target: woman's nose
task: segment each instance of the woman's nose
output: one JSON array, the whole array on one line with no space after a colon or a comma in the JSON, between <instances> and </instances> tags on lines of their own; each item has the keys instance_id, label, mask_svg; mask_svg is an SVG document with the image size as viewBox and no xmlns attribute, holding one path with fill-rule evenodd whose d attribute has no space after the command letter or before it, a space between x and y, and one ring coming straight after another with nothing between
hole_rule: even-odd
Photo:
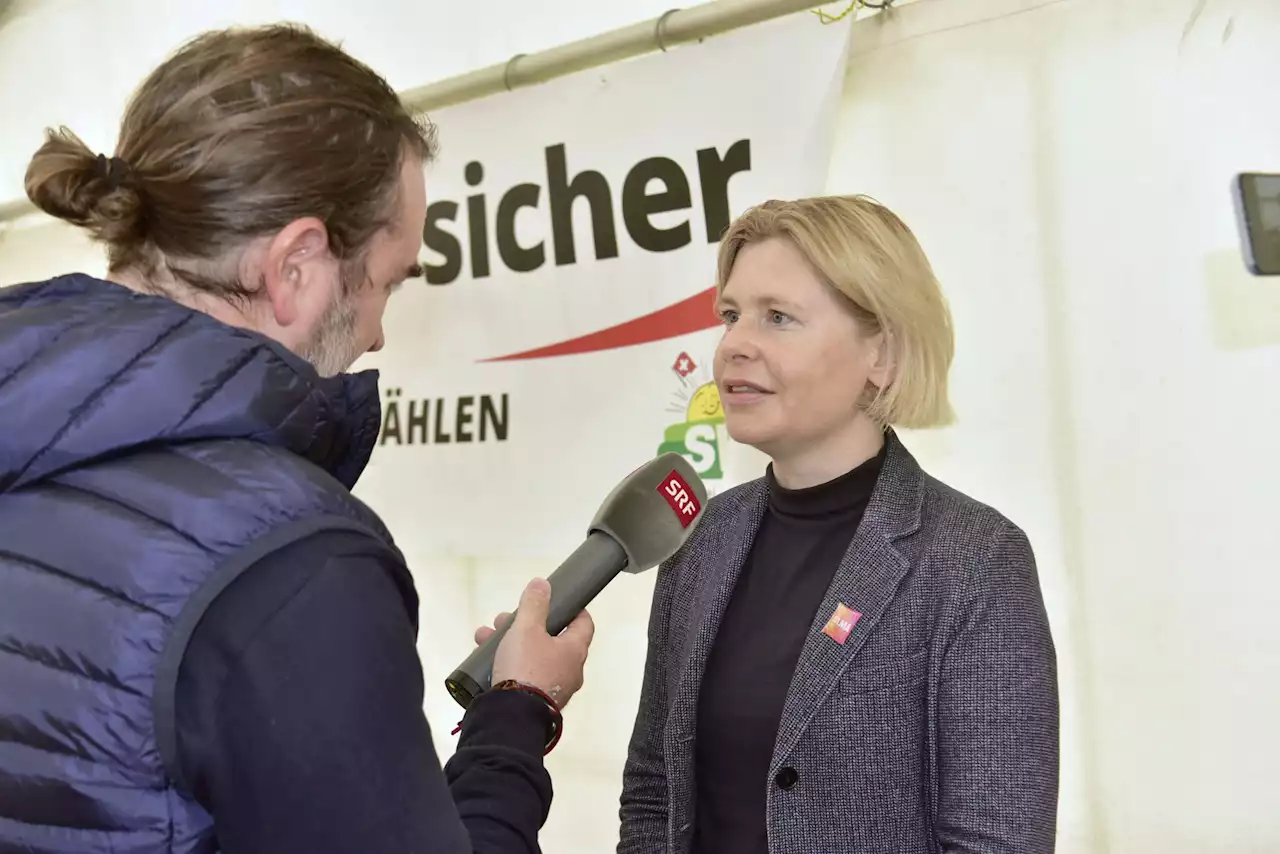
<instances>
[{"instance_id":1,"label":"woman's nose","mask_svg":"<svg viewBox=\"0 0 1280 854\"><path fill-rule=\"evenodd\" d=\"M721 353L726 359L735 360L749 359L758 351L752 334L743 324L739 323L727 329L722 339L720 347Z\"/></svg>"}]
</instances>

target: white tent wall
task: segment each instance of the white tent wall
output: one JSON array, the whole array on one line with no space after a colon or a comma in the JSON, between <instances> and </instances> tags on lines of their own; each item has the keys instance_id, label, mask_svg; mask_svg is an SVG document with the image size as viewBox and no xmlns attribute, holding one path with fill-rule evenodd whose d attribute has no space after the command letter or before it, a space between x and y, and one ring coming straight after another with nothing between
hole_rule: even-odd
<instances>
[{"instance_id":1,"label":"white tent wall","mask_svg":"<svg viewBox=\"0 0 1280 854\"><path fill-rule=\"evenodd\" d=\"M0 138L0 204L22 196L22 177L34 142L50 123L67 123L90 144L108 149L114 142L124 104L141 79L180 42L208 28L289 20L308 24L376 67L399 92L506 60L518 53L532 53L659 16L672 7L672 0L628 0L624 3L595 0L497 0L485 2L366 0L356 5L340 0L234 0L213 4L175 4L141 0L15 0L0 24L0 114L5 119Z\"/></svg>"},{"instance_id":2,"label":"white tent wall","mask_svg":"<svg viewBox=\"0 0 1280 854\"><path fill-rule=\"evenodd\" d=\"M907 442L933 474L1009 513L1033 538L1059 645L1064 707L1061 852L1191 853L1280 851L1280 734L1280 655L1269 625L1280 608L1280 537L1264 487L1280 478L1274 438L1280 431L1280 286L1243 274L1226 184L1235 170L1280 170L1279 5L1267 0L920 0L881 21L856 26L829 179L831 192L869 192L901 213L921 238L950 296L959 334L953 386L961 423L943 432L908 434ZM660 14L669 3L577 0L489 4L363 2L227 4L218 12L192 6L166 21L141 0L102 4L27 0L0 33L0 203L20 196L24 167L44 125L66 121L94 145L108 149L129 88L177 41L206 27L286 18L305 20L379 67L400 90ZM567 739L550 757L558 799L543 839L547 851L600 854L615 840L618 775L637 695L646 616L631 584L605 593L594 609L599 627L585 691L574 701ZM507 607L527 576L551 569L543 563L409 556L422 592L427 709L444 756L457 710L437 685L464 651L472 625ZM0 283L73 269L101 270L100 255L66 227L32 223L0 235Z\"/></svg>"},{"instance_id":3,"label":"white tent wall","mask_svg":"<svg viewBox=\"0 0 1280 854\"><path fill-rule=\"evenodd\" d=\"M1280 654L1271 627L1280 602L1280 545L1270 487L1280 475L1274 442L1280 427L1280 284L1244 274L1227 186L1237 170L1280 170L1279 5L1270 0L1062 0L1058 2L935 2L905 9L896 25L856 28L829 186L832 192L868 192L904 214L930 253L956 312L959 341L954 378L960 425L941 434L909 436L908 442L936 475L1007 510L1028 529L1038 551L1064 669L1063 831L1069 850L1180 853L1280 851L1280 735ZM1072 838L1092 824L1096 837Z\"/></svg>"}]
</instances>

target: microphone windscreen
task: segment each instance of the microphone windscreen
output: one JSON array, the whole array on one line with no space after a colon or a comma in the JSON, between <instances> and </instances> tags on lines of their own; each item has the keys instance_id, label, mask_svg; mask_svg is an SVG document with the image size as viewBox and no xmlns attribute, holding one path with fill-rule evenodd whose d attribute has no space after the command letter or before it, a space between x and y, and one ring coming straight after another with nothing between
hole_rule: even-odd
<instances>
[{"instance_id":1,"label":"microphone windscreen","mask_svg":"<svg viewBox=\"0 0 1280 854\"><path fill-rule=\"evenodd\" d=\"M616 487L605 500L593 520L589 530L606 533L621 545L628 557L626 571L634 573L650 569L675 554L693 532L701 520L707 497L705 486L689 461L679 453L667 452L635 470Z\"/></svg>"}]
</instances>

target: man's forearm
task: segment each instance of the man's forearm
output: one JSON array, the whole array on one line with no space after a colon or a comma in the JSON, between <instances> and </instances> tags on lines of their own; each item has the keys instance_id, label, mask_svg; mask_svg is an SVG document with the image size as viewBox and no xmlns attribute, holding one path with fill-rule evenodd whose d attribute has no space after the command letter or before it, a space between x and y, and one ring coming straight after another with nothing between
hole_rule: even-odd
<instances>
[{"instance_id":1,"label":"man's forearm","mask_svg":"<svg viewBox=\"0 0 1280 854\"><path fill-rule=\"evenodd\" d=\"M542 761L552 714L538 698L518 692L497 692L482 695L473 702L464 719L458 748L444 768L457 809L469 833L475 853L500 852L514 854L538 854L537 835L549 812L553 785Z\"/></svg>"},{"instance_id":2,"label":"man's forearm","mask_svg":"<svg viewBox=\"0 0 1280 854\"><path fill-rule=\"evenodd\" d=\"M446 778L423 709L423 676L407 599L396 579L407 580L407 572L350 532L322 534L276 553L238 579L208 611L188 649L179 690L180 733L184 765L213 816L221 849L228 854L400 854L410 850L445 854L521 854L537 851L537 834L551 799L551 784L541 761L550 712L535 697L505 692L477 699Z\"/></svg>"}]
</instances>

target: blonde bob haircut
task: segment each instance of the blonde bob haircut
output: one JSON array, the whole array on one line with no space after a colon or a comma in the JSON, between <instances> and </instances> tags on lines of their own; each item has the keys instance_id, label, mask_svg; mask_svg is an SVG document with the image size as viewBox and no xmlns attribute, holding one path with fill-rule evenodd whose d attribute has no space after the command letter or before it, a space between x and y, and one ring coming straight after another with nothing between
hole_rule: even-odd
<instances>
[{"instance_id":1,"label":"blonde bob haircut","mask_svg":"<svg viewBox=\"0 0 1280 854\"><path fill-rule=\"evenodd\" d=\"M914 428L942 427L955 421L948 393L948 375L954 353L954 337L949 309L928 259L910 229L889 209L869 198L857 195L816 197L787 201L769 201L747 210L727 230L720 244L717 266L717 294L725 288L739 252L744 246L774 238L787 239L806 259L821 279L838 294L868 336L883 332L895 367L886 388L870 388L864 403L868 415L878 424Z\"/></svg>"}]
</instances>

